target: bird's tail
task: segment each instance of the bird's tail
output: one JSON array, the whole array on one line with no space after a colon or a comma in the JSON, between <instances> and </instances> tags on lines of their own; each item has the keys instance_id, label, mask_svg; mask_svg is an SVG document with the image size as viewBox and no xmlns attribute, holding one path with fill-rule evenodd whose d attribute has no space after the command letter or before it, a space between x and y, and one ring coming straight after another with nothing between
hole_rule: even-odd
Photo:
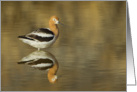
<instances>
[{"instance_id":1,"label":"bird's tail","mask_svg":"<svg viewBox=\"0 0 137 92\"><path fill-rule=\"evenodd\" d=\"M18 38L26 39L30 40L34 40L34 39L26 37L25 35L21 36L18 36Z\"/></svg>"},{"instance_id":2,"label":"bird's tail","mask_svg":"<svg viewBox=\"0 0 137 92\"><path fill-rule=\"evenodd\" d=\"M18 36L18 38L26 38L24 35L22 36Z\"/></svg>"}]
</instances>

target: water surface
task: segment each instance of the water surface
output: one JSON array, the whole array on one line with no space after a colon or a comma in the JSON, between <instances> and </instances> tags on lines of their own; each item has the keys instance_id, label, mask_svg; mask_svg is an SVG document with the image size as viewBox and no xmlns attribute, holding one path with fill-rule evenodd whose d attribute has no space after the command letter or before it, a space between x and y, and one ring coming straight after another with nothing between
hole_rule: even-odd
<instances>
[{"instance_id":1,"label":"water surface","mask_svg":"<svg viewBox=\"0 0 137 92\"><path fill-rule=\"evenodd\" d=\"M58 2L60 1L54 2L30 2L21 1L19 2L10 2L2 1L2 17L1 39L2 43L1 53L2 87L2 91L125 91L126 89L126 2L114 1L109 2L103 1L93 2L95 1L71 2ZM55 43L49 48L43 50L45 53L48 52L57 60L58 64L58 68L57 72L58 80L54 84L49 81L47 75L48 73L46 69L42 70L35 68L30 65L26 64L18 64L22 59L22 58L26 57L38 49L36 49L18 40L17 36L26 34L35 30L39 28L48 27L48 23L49 19L53 14L59 17L61 22L67 26L63 26L59 25L60 33L59 37Z\"/></svg>"}]
</instances>

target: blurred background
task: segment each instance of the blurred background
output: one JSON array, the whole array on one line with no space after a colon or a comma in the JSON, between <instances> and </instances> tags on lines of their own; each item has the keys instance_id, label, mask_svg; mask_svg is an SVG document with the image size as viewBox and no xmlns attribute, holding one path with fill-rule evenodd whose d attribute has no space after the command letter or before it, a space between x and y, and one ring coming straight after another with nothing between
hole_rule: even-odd
<instances>
[{"instance_id":1,"label":"blurred background","mask_svg":"<svg viewBox=\"0 0 137 92\"><path fill-rule=\"evenodd\" d=\"M126 89L126 1L2 1L1 4L1 66L1 75L2 79L1 82L2 91L125 91ZM22 58L28 55L37 49L34 48L18 40L17 36L26 34L31 32L39 28L48 28L49 18L54 15L59 17L61 23L62 23L66 26L59 25L60 35L56 42L51 47L47 49L43 49L43 51L47 51L53 54L57 60L59 64L59 68L57 73L58 77L58 81L56 83L52 84L48 81L47 76L47 72L38 70L27 66L28 65L21 65L17 64Z\"/></svg>"}]
</instances>

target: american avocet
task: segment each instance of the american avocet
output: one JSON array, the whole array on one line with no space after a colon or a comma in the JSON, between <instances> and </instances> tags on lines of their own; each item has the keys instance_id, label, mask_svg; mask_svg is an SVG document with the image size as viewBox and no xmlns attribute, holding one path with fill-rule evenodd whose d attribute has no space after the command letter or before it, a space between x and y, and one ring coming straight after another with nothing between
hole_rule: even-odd
<instances>
[{"instance_id":1,"label":"american avocet","mask_svg":"<svg viewBox=\"0 0 137 92\"><path fill-rule=\"evenodd\" d=\"M56 59L51 53L42 51L37 51L33 52L27 56L22 58L18 64L26 64L33 68L41 70L48 71L48 72L47 76L50 83L55 83L57 79L57 73L59 66L58 61Z\"/></svg>"},{"instance_id":2,"label":"american avocet","mask_svg":"<svg viewBox=\"0 0 137 92\"><path fill-rule=\"evenodd\" d=\"M59 18L55 16L52 16L49 21L49 28L40 28L37 30L30 33L26 35L20 36L18 36L19 39L23 41L23 42L28 44L36 48L38 48L39 51L41 48L46 48L50 46L55 42L58 37L59 33L59 30L57 24L59 24Z\"/></svg>"}]
</instances>

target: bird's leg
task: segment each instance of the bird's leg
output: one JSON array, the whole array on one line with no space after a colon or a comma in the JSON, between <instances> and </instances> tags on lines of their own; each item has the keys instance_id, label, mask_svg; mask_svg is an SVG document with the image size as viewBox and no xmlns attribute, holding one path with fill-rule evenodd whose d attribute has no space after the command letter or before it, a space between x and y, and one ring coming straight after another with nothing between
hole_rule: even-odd
<instances>
[{"instance_id":1,"label":"bird's leg","mask_svg":"<svg viewBox=\"0 0 137 92\"><path fill-rule=\"evenodd\" d=\"M40 48L38 48L38 51L40 51Z\"/></svg>"}]
</instances>

